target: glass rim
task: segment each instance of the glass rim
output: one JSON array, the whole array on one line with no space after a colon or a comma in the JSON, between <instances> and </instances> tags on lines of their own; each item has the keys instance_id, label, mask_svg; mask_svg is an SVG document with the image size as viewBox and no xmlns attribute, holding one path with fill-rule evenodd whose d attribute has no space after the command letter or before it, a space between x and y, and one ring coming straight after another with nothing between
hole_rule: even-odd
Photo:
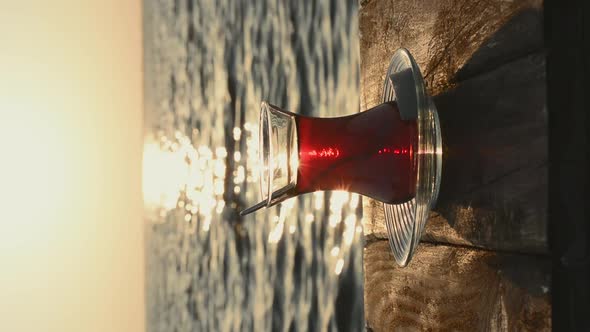
<instances>
[{"instance_id":1,"label":"glass rim","mask_svg":"<svg viewBox=\"0 0 590 332\"><path fill-rule=\"evenodd\" d=\"M266 207L271 207L289 198L288 192L296 186L298 174L297 167L299 162L298 147L298 140L295 128L291 128L292 132L287 132L295 135L292 137L288 137L288 144L285 146L278 145L277 148L286 148L285 157L287 161L286 168L288 183L273 191L274 175L274 170L276 166L277 158L274 154L275 148L273 144L273 122L271 116L271 112L275 112L283 116L290 121L294 123L296 114L288 111L262 100L261 104L259 130L259 159L262 163L260 171L260 187L261 201L266 201ZM269 175L265 176L265 159L269 160L266 166ZM268 142L268 148L264 149L264 142ZM263 181L266 181L266 188L263 188Z\"/></svg>"}]
</instances>

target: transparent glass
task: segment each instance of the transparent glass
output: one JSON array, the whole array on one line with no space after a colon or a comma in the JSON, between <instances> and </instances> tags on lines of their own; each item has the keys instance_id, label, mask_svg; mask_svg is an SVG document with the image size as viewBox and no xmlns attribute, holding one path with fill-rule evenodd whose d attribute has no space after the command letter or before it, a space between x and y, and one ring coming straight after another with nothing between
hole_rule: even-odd
<instances>
[{"instance_id":1,"label":"transparent glass","mask_svg":"<svg viewBox=\"0 0 590 332\"><path fill-rule=\"evenodd\" d=\"M442 146L439 121L434 104L426 92L419 68L407 50L401 49L394 54L386 76L381 104L364 112L337 118L318 118L302 116L263 102L261 106L260 125L260 182L261 202L241 212L242 216L264 207L269 207L295 196L321 190L343 190L357 193L383 202L386 222L390 244L395 260L399 265L404 266L409 262L418 244L431 209L436 201L440 184L442 153Z\"/></svg>"},{"instance_id":2,"label":"transparent glass","mask_svg":"<svg viewBox=\"0 0 590 332\"><path fill-rule=\"evenodd\" d=\"M264 102L261 104L260 121L259 127L260 129L260 146L259 151L262 164L260 178L260 192L262 196L262 201L266 201L266 206L272 206L287 198L285 194L294 188L297 182L298 148L298 141L296 129L295 114L284 111L273 105Z\"/></svg>"}]
</instances>

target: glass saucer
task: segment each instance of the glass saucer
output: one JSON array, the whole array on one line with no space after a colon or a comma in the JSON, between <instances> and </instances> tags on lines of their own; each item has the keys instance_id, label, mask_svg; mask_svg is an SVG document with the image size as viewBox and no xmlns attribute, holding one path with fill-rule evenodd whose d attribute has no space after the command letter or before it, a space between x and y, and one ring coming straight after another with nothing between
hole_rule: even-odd
<instances>
[{"instance_id":1,"label":"glass saucer","mask_svg":"<svg viewBox=\"0 0 590 332\"><path fill-rule=\"evenodd\" d=\"M422 75L418 66L408 50L402 48L396 51L391 60L386 76L383 88L382 102L397 101L402 119L417 121L418 136L416 196L410 201L400 204L384 204L385 220L390 246L397 264L403 267L409 263L420 240L431 209L436 202L440 186L442 159L442 141L439 121L436 109L432 99L426 91Z\"/></svg>"}]
</instances>

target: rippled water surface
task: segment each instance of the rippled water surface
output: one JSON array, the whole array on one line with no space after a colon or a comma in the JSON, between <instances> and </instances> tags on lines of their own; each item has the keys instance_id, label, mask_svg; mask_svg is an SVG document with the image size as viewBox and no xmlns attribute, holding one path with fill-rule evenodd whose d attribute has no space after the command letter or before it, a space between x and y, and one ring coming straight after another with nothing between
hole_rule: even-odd
<instances>
[{"instance_id":1,"label":"rippled water surface","mask_svg":"<svg viewBox=\"0 0 590 332\"><path fill-rule=\"evenodd\" d=\"M239 219L237 211L258 201L257 142L259 106L262 99L295 112L317 116L336 116L358 112L359 52L357 1L306 1L184 0L168 1L146 0L144 4L145 80L144 198L146 205L147 238L148 326L150 331L290 331L363 330L361 197L344 192L316 193L289 200L279 206Z\"/></svg>"}]
</instances>

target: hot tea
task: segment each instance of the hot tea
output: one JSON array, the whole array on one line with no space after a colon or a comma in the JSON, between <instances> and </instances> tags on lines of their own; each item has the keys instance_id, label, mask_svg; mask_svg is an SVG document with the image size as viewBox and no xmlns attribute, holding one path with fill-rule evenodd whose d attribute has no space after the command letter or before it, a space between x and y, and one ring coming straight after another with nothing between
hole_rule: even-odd
<instances>
[{"instance_id":1,"label":"hot tea","mask_svg":"<svg viewBox=\"0 0 590 332\"><path fill-rule=\"evenodd\" d=\"M299 194L322 190L344 190L361 194L389 204L404 202L414 198L416 187L416 173L417 163L414 157L417 150L417 130L415 121L405 121L401 119L396 102L387 102L367 111L348 116L335 118L317 118L296 116L299 157L297 180L294 194Z\"/></svg>"}]
</instances>

